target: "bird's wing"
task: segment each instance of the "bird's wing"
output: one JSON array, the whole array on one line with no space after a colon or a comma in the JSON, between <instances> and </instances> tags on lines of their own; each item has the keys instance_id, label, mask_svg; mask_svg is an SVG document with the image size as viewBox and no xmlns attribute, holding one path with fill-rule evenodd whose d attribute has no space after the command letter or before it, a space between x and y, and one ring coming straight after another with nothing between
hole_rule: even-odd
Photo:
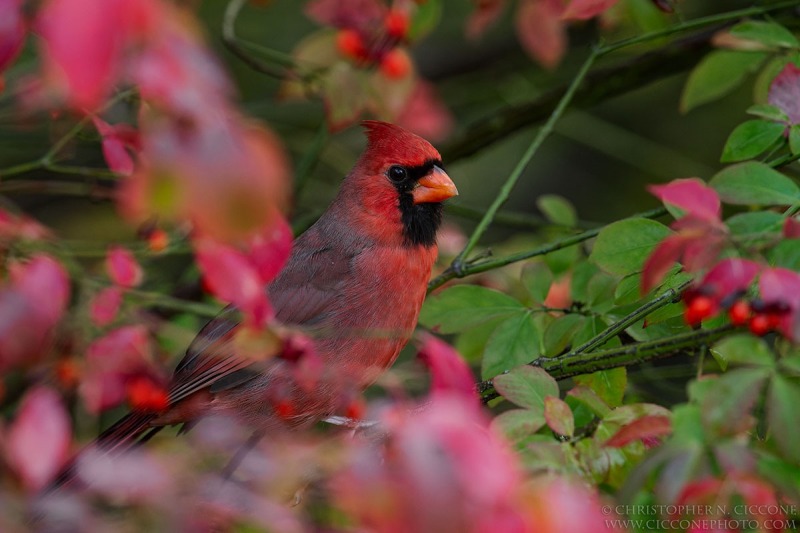
<instances>
[{"instance_id":1,"label":"bird's wing","mask_svg":"<svg viewBox=\"0 0 800 533\"><path fill-rule=\"evenodd\" d=\"M310 230L297 241L294 252L279 276L269 287L268 293L278 321L285 324L312 327L323 321L329 314L347 279L351 276L354 260L361 250L346 250L321 244L322 240L316 232ZM230 306L202 329L187 350L186 354L176 368L170 390L170 400L174 403L202 389L209 388L213 393L238 385L255 377L265 370L261 367L249 368L255 362L249 358L237 356L230 344L239 321L239 312Z\"/></svg>"}]
</instances>

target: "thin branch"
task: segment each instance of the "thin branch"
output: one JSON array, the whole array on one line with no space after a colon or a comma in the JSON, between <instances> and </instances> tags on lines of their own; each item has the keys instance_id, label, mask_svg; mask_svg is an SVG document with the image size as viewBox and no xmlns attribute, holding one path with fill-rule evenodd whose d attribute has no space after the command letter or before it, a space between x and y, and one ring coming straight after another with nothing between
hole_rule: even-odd
<instances>
[{"instance_id":1,"label":"thin branch","mask_svg":"<svg viewBox=\"0 0 800 533\"><path fill-rule=\"evenodd\" d=\"M615 368L638 365L644 362L673 356L695 350L700 346L706 346L721 338L734 329L732 325L728 325L708 330L702 329L681 334L670 337L630 344L617 348L585 353L568 354L558 357L540 357L528 363L543 369L554 378L560 380L579 375ZM484 403L498 397L491 380L487 380L478 384L478 390Z\"/></svg>"},{"instance_id":2,"label":"thin branch","mask_svg":"<svg viewBox=\"0 0 800 533\"><path fill-rule=\"evenodd\" d=\"M695 65L700 57L713 49L710 42L712 36L720 29L731 22L746 17L769 13L800 5L800 0L790 0L771 5L748 8L691 20L665 29L603 46L597 52L602 57L623 48L664 38L669 36L710 26L718 26L676 41L654 51L645 53L611 67L599 69L587 75L586 82L576 93L573 99L573 105L585 108L681 72ZM533 100L492 111L491 115L475 122L461 134L440 150L445 161L450 162L467 157L523 128L531 126L545 119L569 88L561 87L546 92Z\"/></svg>"},{"instance_id":3,"label":"thin branch","mask_svg":"<svg viewBox=\"0 0 800 533\"><path fill-rule=\"evenodd\" d=\"M599 54L595 48L590 54L574 78L547 121L539 131L503 185L461 252L453 261L451 265L454 271L461 272L468 257L493 220L497 212L506 201L524 171L540 147L552 132L555 125L571 102L572 98L597 58Z\"/></svg>"},{"instance_id":4,"label":"thin branch","mask_svg":"<svg viewBox=\"0 0 800 533\"><path fill-rule=\"evenodd\" d=\"M270 59L281 64L281 68L276 68L271 64L262 61L252 56L244 49L246 45L250 47L258 45L240 40L235 34L235 23L243 7L247 4L248 0L230 0L227 5L224 14L222 26L222 40L227 49L251 68L257 71L279 79L285 78L287 74L286 68L294 66L291 58L285 59L282 54L259 47L261 53L269 52Z\"/></svg>"},{"instance_id":5,"label":"thin branch","mask_svg":"<svg viewBox=\"0 0 800 533\"><path fill-rule=\"evenodd\" d=\"M596 237L605 226L586 231L554 242L534 249L516 253L509 256L468 263L457 271L452 265L435 278L429 282L428 290L431 291L441 286L448 281L487 271L537 256L545 255L580 243ZM628 218L656 218L667 214L667 210L663 208L657 208Z\"/></svg>"}]
</instances>

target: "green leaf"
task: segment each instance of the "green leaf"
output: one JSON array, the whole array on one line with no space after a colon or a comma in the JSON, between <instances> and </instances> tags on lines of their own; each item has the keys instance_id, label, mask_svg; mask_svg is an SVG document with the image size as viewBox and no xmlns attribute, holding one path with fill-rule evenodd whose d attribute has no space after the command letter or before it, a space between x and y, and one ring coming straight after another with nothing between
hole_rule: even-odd
<instances>
[{"instance_id":1,"label":"green leaf","mask_svg":"<svg viewBox=\"0 0 800 533\"><path fill-rule=\"evenodd\" d=\"M769 22L752 20L748 20L733 26L730 30L731 35L740 39L759 43L770 48L797 48L800 44L797 39L789 30L782 26L773 22Z\"/></svg>"},{"instance_id":2,"label":"green leaf","mask_svg":"<svg viewBox=\"0 0 800 533\"><path fill-rule=\"evenodd\" d=\"M492 420L492 427L500 431L510 442L515 442L536 432L546 424L543 409L539 411L528 409L514 409L503 412Z\"/></svg>"},{"instance_id":3,"label":"green leaf","mask_svg":"<svg viewBox=\"0 0 800 533\"><path fill-rule=\"evenodd\" d=\"M770 211L756 211L737 214L729 218L725 222L733 235L744 235L756 233L761 233L769 231L776 231L780 229L783 218L781 214Z\"/></svg>"},{"instance_id":4,"label":"green leaf","mask_svg":"<svg viewBox=\"0 0 800 533\"><path fill-rule=\"evenodd\" d=\"M742 83L747 75L757 70L767 56L767 54L759 52L747 52L724 50L719 50L707 54L693 70L690 75L684 88L679 109L684 113L698 106L718 99L731 92Z\"/></svg>"},{"instance_id":5,"label":"green leaf","mask_svg":"<svg viewBox=\"0 0 800 533\"><path fill-rule=\"evenodd\" d=\"M587 292L589 281L599 270L596 265L588 261L584 261L575 266L573 271L571 283L571 296L574 301L581 302L587 302L588 300Z\"/></svg>"},{"instance_id":6,"label":"green leaf","mask_svg":"<svg viewBox=\"0 0 800 533\"><path fill-rule=\"evenodd\" d=\"M522 282L534 302L541 304L546 298L553 280L553 275L548 266L543 262L535 262L524 267L521 276Z\"/></svg>"},{"instance_id":7,"label":"green leaf","mask_svg":"<svg viewBox=\"0 0 800 533\"><path fill-rule=\"evenodd\" d=\"M575 314L568 314L558 318L549 325L544 332L543 341L543 354L550 357L555 356L563 352L567 346L572 345L574 336L583 326L586 319L584 316Z\"/></svg>"},{"instance_id":8,"label":"green leaf","mask_svg":"<svg viewBox=\"0 0 800 533\"><path fill-rule=\"evenodd\" d=\"M746 110L746 113L766 120L785 123L789 121L789 119L785 112L777 106L769 104L754 104Z\"/></svg>"},{"instance_id":9,"label":"green leaf","mask_svg":"<svg viewBox=\"0 0 800 533\"><path fill-rule=\"evenodd\" d=\"M544 410L544 414L547 424L556 434L569 437L573 436L575 427L573 414L568 404L556 396L547 396L545 399Z\"/></svg>"},{"instance_id":10,"label":"green leaf","mask_svg":"<svg viewBox=\"0 0 800 533\"><path fill-rule=\"evenodd\" d=\"M638 273L626 275L616 286L614 296L614 302L618 305L626 305L634 303L640 300L641 273Z\"/></svg>"},{"instance_id":11,"label":"green leaf","mask_svg":"<svg viewBox=\"0 0 800 533\"><path fill-rule=\"evenodd\" d=\"M736 127L727 139L721 158L721 162L733 162L751 159L763 153L778 142L783 140L784 124L762 120L749 120Z\"/></svg>"},{"instance_id":12,"label":"green leaf","mask_svg":"<svg viewBox=\"0 0 800 533\"><path fill-rule=\"evenodd\" d=\"M790 127L789 132L789 146L790 150L793 155L800 155L800 124L795 124Z\"/></svg>"},{"instance_id":13,"label":"green leaf","mask_svg":"<svg viewBox=\"0 0 800 533\"><path fill-rule=\"evenodd\" d=\"M623 276L640 271L644 262L656 245L670 234L670 230L664 225L652 220L640 218L632 218L613 223L605 227L598 236L590 257L599 267L610 273Z\"/></svg>"},{"instance_id":14,"label":"green leaf","mask_svg":"<svg viewBox=\"0 0 800 533\"><path fill-rule=\"evenodd\" d=\"M758 366L774 367L775 362L774 355L766 343L761 338L745 333L729 336L714 344L711 350L712 355L719 361L724 362L724 369L730 364L735 365Z\"/></svg>"},{"instance_id":15,"label":"green leaf","mask_svg":"<svg viewBox=\"0 0 800 533\"><path fill-rule=\"evenodd\" d=\"M490 337L498 326L504 319L502 316L477 325L470 328L458 335L453 345L466 361L472 363L481 361L485 351L485 347Z\"/></svg>"},{"instance_id":16,"label":"green leaf","mask_svg":"<svg viewBox=\"0 0 800 533\"><path fill-rule=\"evenodd\" d=\"M611 276L604 272L599 272L591 278L587 287L587 303L590 309L597 313L603 313L609 310L614 304L614 292L616 287L619 282L618 278Z\"/></svg>"},{"instance_id":17,"label":"green leaf","mask_svg":"<svg viewBox=\"0 0 800 533\"><path fill-rule=\"evenodd\" d=\"M438 24L441 18L442 8L441 0L428 0L418 4L409 28L408 37L409 41L413 42L423 37L431 32Z\"/></svg>"},{"instance_id":18,"label":"green leaf","mask_svg":"<svg viewBox=\"0 0 800 533\"><path fill-rule=\"evenodd\" d=\"M550 194L541 196L537 199L536 204L539 209L548 220L554 224L571 227L577 225L577 215L575 209L569 201L558 195Z\"/></svg>"},{"instance_id":19,"label":"green leaf","mask_svg":"<svg viewBox=\"0 0 800 533\"><path fill-rule=\"evenodd\" d=\"M486 343L482 364L482 379L489 379L509 369L528 363L536 358L539 354L540 336L536 329L530 311L525 311L508 318L499 325Z\"/></svg>"},{"instance_id":20,"label":"green leaf","mask_svg":"<svg viewBox=\"0 0 800 533\"><path fill-rule=\"evenodd\" d=\"M800 200L800 188L790 179L763 163L752 161L730 166L717 173L709 183L718 193L723 201L730 204L741 205L792 205Z\"/></svg>"},{"instance_id":21,"label":"green leaf","mask_svg":"<svg viewBox=\"0 0 800 533\"><path fill-rule=\"evenodd\" d=\"M603 417L605 416L610 412L610 408L594 390L587 385L583 384L579 384L572 389L567 394L568 398L571 397L587 407L598 416Z\"/></svg>"},{"instance_id":22,"label":"green leaf","mask_svg":"<svg viewBox=\"0 0 800 533\"><path fill-rule=\"evenodd\" d=\"M768 254L768 259L770 264L777 267L781 267L796 271L800 271L800 239L785 239L778 243Z\"/></svg>"},{"instance_id":23,"label":"green leaf","mask_svg":"<svg viewBox=\"0 0 800 533\"><path fill-rule=\"evenodd\" d=\"M591 374L586 374L574 377L574 382L579 385L583 385L594 391L610 408L615 408L621 405L627 386L627 372L625 367L617 368L595 372Z\"/></svg>"},{"instance_id":24,"label":"green leaf","mask_svg":"<svg viewBox=\"0 0 800 533\"><path fill-rule=\"evenodd\" d=\"M526 365L518 367L507 373L496 376L493 380L493 384L497 392L506 399L519 406L532 410L537 413L544 414L546 396L558 396L559 392L558 384L547 372L540 368Z\"/></svg>"},{"instance_id":25,"label":"green leaf","mask_svg":"<svg viewBox=\"0 0 800 533\"><path fill-rule=\"evenodd\" d=\"M446 334L464 331L494 318L506 317L525 311L525 307L517 300L501 292L473 285L457 285L427 298L420 314L420 323L426 327L434 329Z\"/></svg>"},{"instance_id":26,"label":"green leaf","mask_svg":"<svg viewBox=\"0 0 800 533\"><path fill-rule=\"evenodd\" d=\"M800 403L800 384L795 380L778 375L774 377L770 384L768 396L768 418L771 436L775 440L778 449L784 457L796 464L800 461L800 425L797 421L797 407Z\"/></svg>"},{"instance_id":27,"label":"green leaf","mask_svg":"<svg viewBox=\"0 0 800 533\"><path fill-rule=\"evenodd\" d=\"M728 372L719 377L705 379L701 382L693 382L692 386L706 381L705 386L699 402L704 425L712 434L722 436L739 435L752 429L754 422L752 413L757 403L769 375L770 371L764 368L741 368Z\"/></svg>"},{"instance_id":28,"label":"green leaf","mask_svg":"<svg viewBox=\"0 0 800 533\"><path fill-rule=\"evenodd\" d=\"M792 377L800 377L800 355L792 355L794 356L785 357L779 360L779 366L782 372L786 375Z\"/></svg>"},{"instance_id":29,"label":"green leaf","mask_svg":"<svg viewBox=\"0 0 800 533\"><path fill-rule=\"evenodd\" d=\"M800 495L800 466L793 461L786 461L772 455L768 455L762 452L759 456L758 461L758 472L770 482L776 485L780 491L786 494L792 494L795 499Z\"/></svg>"}]
</instances>

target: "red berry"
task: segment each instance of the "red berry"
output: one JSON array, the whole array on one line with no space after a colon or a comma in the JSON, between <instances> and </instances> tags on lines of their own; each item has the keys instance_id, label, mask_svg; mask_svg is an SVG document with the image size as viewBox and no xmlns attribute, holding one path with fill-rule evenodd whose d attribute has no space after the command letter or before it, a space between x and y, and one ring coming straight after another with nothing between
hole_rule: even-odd
<instances>
[{"instance_id":1,"label":"red berry","mask_svg":"<svg viewBox=\"0 0 800 533\"><path fill-rule=\"evenodd\" d=\"M732 324L736 326L743 326L747 324L751 316L752 312L750 305L747 301L740 300L733 304L729 310L729 317Z\"/></svg>"},{"instance_id":2,"label":"red berry","mask_svg":"<svg viewBox=\"0 0 800 533\"><path fill-rule=\"evenodd\" d=\"M350 29L343 29L336 35L336 44L337 48L342 55L353 60L364 60L367 56L367 49L361 36L356 30Z\"/></svg>"},{"instance_id":3,"label":"red berry","mask_svg":"<svg viewBox=\"0 0 800 533\"><path fill-rule=\"evenodd\" d=\"M407 14L398 10L390 10L384 20L384 27L387 34L392 37L401 40L405 38L408 32L409 26L409 19Z\"/></svg>"},{"instance_id":4,"label":"red berry","mask_svg":"<svg viewBox=\"0 0 800 533\"><path fill-rule=\"evenodd\" d=\"M749 325L749 329L753 334L758 336L762 336L768 333L772 329L771 324L771 320L769 315L761 313L762 314L757 314L750 318Z\"/></svg>"},{"instance_id":5,"label":"red berry","mask_svg":"<svg viewBox=\"0 0 800 533\"><path fill-rule=\"evenodd\" d=\"M132 410L147 412L163 412L169 405L168 393L164 388L157 384L147 377L139 377L134 379L127 384L127 392L128 402Z\"/></svg>"},{"instance_id":6,"label":"red berry","mask_svg":"<svg viewBox=\"0 0 800 533\"><path fill-rule=\"evenodd\" d=\"M397 48L395 48L384 55L380 63L380 71L388 78L397 79L405 76L411 71L411 61L408 55L403 51Z\"/></svg>"},{"instance_id":7,"label":"red berry","mask_svg":"<svg viewBox=\"0 0 800 533\"><path fill-rule=\"evenodd\" d=\"M74 358L69 357L59 360L56 366L56 376L60 384L67 389L75 387L79 382L81 371Z\"/></svg>"},{"instance_id":8,"label":"red berry","mask_svg":"<svg viewBox=\"0 0 800 533\"><path fill-rule=\"evenodd\" d=\"M153 230L147 238L148 244L149 249L153 252L157 253L161 252L166 249L169 244L169 237L167 233L163 230L158 228Z\"/></svg>"},{"instance_id":9,"label":"red berry","mask_svg":"<svg viewBox=\"0 0 800 533\"><path fill-rule=\"evenodd\" d=\"M709 317L713 314L714 304L713 300L706 296L695 296L688 304L684 314L684 318L687 324L691 326L697 326L705 319Z\"/></svg>"}]
</instances>

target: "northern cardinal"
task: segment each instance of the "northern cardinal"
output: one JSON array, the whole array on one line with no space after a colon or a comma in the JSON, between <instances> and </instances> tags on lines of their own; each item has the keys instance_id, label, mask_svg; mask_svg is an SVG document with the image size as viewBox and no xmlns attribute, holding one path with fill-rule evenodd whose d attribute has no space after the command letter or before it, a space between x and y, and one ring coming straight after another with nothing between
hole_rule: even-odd
<instances>
[{"instance_id":1,"label":"northern cardinal","mask_svg":"<svg viewBox=\"0 0 800 533\"><path fill-rule=\"evenodd\" d=\"M364 389L393 363L415 328L437 251L436 236L441 221L443 201L457 194L456 187L443 169L439 152L425 140L397 126L379 121L364 121L368 144L330 206L315 224L296 240L289 261L275 280L266 288L278 322L314 332L314 349L322 363L322 375L310 389L293 380L292 361L277 356L258 363L234 354L230 341L238 325L235 312L227 311L203 327L175 371L170 383L168 407L160 413L131 412L97 438L102 449L122 449L166 425L191 422L206 415L225 413L234 415L260 433L316 421L337 413L348 393Z\"/></svg>"}]
</instances>

